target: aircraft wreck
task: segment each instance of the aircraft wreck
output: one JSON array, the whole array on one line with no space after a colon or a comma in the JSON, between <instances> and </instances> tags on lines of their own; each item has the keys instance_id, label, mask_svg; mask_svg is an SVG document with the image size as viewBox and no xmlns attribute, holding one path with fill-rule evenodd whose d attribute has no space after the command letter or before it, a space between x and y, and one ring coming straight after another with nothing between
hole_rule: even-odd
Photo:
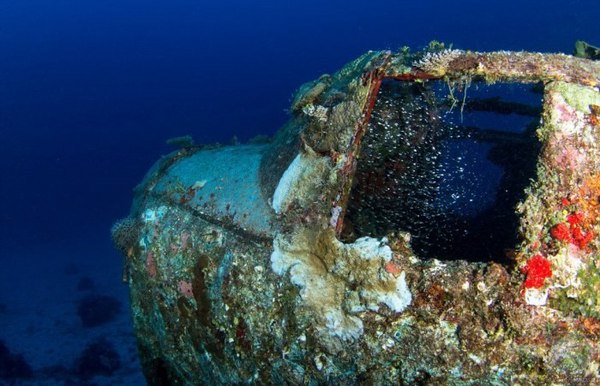
<instances>
[{"instance_id":1,"label":"aircraft wreck","mask_svg":"<svg viewBox=\"0 0 600 386\"><path fill-rule=\"evenodd\" d=\"M368 52L336 72L301 86L292 103L290 120L270 142L228 146L186 146L156 162L137 189L130 215L113 226L113 240L125 256L125 280L129 283L133 317L143 369L149 384L495 384L591 384L599 382L600 298L600 137L600 63L567 55L520 52L474 52L433 47L425 52ZM510 125L496 117L521 117L519 123ZM504 98L516 90L525 101Z\"/></svg>"}]
</instances>

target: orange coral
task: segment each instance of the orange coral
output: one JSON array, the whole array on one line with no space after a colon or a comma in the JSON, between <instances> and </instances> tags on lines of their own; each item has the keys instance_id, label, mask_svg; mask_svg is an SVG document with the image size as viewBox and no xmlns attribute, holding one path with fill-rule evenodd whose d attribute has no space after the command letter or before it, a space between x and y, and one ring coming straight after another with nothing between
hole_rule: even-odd
<instances>
[{"instance_id":1,"label":"orange coral","mask_svg":"<svg viewBox=\"0 0 600 386\"><path fill-rule=\"evenodd\" d=\"M582 184L579 190L577 204L581 208L582 216L580 224L581 228L590 228L594 226L598 217L600 217L600 173L598 173L585 179Z\"/></svg>"},{"instance_id":2,"label":"orange coral","mask_svg":"<svg viewBox=\"0 0 600 386\"><path fill-rule=\"evenodd\" d=\"M394 261L390 261L385 264L384 269L389 273L395 276L396 276L400 275L402 271L402 267Z\"/></svg>"}]
</instances>

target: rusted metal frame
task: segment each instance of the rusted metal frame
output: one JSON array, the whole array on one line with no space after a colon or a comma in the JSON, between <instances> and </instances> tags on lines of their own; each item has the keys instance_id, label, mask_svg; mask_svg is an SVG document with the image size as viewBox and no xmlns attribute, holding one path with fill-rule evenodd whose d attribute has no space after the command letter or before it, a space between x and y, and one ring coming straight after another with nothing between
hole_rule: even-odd
<instances>
[{"instance_id":1,"label":"rusted metal frame","mask_svg":"<svg viewBox=\"0 0 600 386\"><path fill-rule=\"evenodd\" d=\"M417 62L410 72L396 72L394 68L390 68L387 77L399 80L408 81L450 79L459 79L464 77L479 78L489 82L531 83L535 82L560 81L594 87L600 86L600 62L559 54L501 51L481 53L477 52L465 51L438 64L430 64L432 72L419 68L419 62ZM441 58L445 53L440 53Z\"/></svg>"},{"instance_id":2,"label":"rusted metal frame","mask_svg":"<svg viewBox=\"0 0 600 386\"><path fill-rule=\"evenodd\" d=\"M418 71L414 72L406 73L395 75L387 75L382 78L385 79L391 79L401 81L409 81L430 80L439 80L443 78L426 72Z\"/></svg>"},{"instance_id":3,"label":"rusted metal frame","mask_svg":"<svg viewBox=\"0 0 600 386\"><path fill-rule=\"evenodd\" d=\"M343 208L335 225L335 231L338 236L341 234L343 227L343 222L347 205L349 199L352 181L356 167L356 157L361 145L362 139L366 132L376 101L382 82L385 77L385 73L390 62L391 56L389 54L383 59L383 63L372 70L363 74L362 81L365 85L370 83L365 106L362 115L362 120L357 124L348 149L347 158L342 170L342 174L344 178L341 190L333 203L333 207L339 207Z\"/></svg>"},{"instance_id":4,"label":"rusted metal frame","mask_svg":"<svg viewBox=\"0 0 600 386\"><path fill-rule=\"evenodd\" d=\"M342 173L345 178L341 191L332 204L333 207L339 206L343 209L335 225L335 231L338 236L342 233L345 211L350 195L352 181L356 167L356 157L359 151L363 138L366 133L382 82L386 79L393 79L401 81L434 80L441 78L425 72L414 72L396 75L391 75L387 73L392 56L388 55L384 60L383 64L372 70L364 74L362 78L363 84L370 84L366 103L363 112L362 119L356 126L347 154L347 158L342 170Z\"/></svg>"},{"instance_id":5,"label":"rusted metal frame","mask_svg":"<svg viewBox=\"0 0 600 386\"><path fill-rule=\"evenodd\" d=\"M566 81L591 85L597 85L597 80L590 68L596 69L596 64L588 64L580 59L570 60L560 55L504 52L478 53L474 52L466 52L450 62L442 75L434 74L414 68L410 72L402 73L395 73L389 66L393 55L387 55L381 65L363 75L363 84L371 83L363 114L363 118L357 125L347 153L347 159L341 172L345 178L341 191L332 204L343 209L335 225L336 234L340 235L342 231L346 205L349 199L353 173L356 167L356 157L359 151L361 143L367 129L380 87L384 79L391 79L401 81L423 81L459 78L464 77L480 78L484 80L491 78L495 81L499 81L515 83L529 83L543 81L558 80L568 72L563 70L570 66L576 66L579 70L577 76L572 78L566 77ZM513 60L509 68L498 67L498 63L509 58ZM482 66L488 70L482 70Z\"/></svg>"}]
</instances>

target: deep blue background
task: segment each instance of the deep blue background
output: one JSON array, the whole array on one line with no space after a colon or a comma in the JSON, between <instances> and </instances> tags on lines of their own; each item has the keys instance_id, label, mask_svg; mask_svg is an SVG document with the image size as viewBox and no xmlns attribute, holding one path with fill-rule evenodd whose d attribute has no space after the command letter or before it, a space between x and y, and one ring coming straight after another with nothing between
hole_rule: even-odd
<instances>
[{"instance_id":1,"label":"deep blue background","mask_svg":"<svg viewBox=\"0 0 600 386\"><path fill-rule=\"evenodd\" d=\"M527 50L570 53L578 38L600 45L600 0L445 1L317 0L226 1L78 0L0 0L0 271L0 340L6 338L15 352L24 352L29 359L39 352L35 365L72 364L71 356L59 363L61 345L85 344L97 333L79 328L71 301L81 295L72 293L74 279L52 270L52 266L74 262L82 267L80 275L92 275L102 291L126 299L125 287L119 286L121 258L111 245L109 231L112 222L128 214L133 189L153 162L171 150L164 140L189 133L199 143L228 142L235 134L242 142L257 134L273 134L287 119L286 111L293 93L303 83L335 70L368 50L397 49L406 45L418 50L434 39L451 43L457 48L479 50ZM128 319L109 338L114 342L122 340L121 331L132 336ZM20 338L23 328L16 323L31 324L29 340ZM39 321L49 315L57 319ZM54 334L55 326L66 326Z\"/></svg>"},{"instance_id":2,"label":"deep blue background","mask_svg":"<svg viewBox=\"0 0 600 386\"><path fill-rule=\"evenodd\" d=\"M93 235L106 235L113 219L127 215L132 188L155 159L168 151L165 139L189 133L199 142L228 141L234 134L244 140L258 133L273 134L284 121L292 92L302 83L337 68L369 49L397 49L405 44L419 49L432 39L453 43L455 47L482 50L508 49L571 52L576 38L600 44L600 1L379 1L214 1L142 1L138 0L74 1L0 0L0 252L45 243L68 243Z\"/></svg>"}]
</instances>

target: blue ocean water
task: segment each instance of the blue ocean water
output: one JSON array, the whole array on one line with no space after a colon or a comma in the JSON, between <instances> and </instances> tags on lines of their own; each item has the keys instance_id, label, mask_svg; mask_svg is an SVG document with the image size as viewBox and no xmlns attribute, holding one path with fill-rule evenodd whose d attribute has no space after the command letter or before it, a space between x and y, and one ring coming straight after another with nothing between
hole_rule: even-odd
<instances>
[{"instance_id":1,"label":"blue ocean water","mask_svg":"<svg viewBox=\"0 0 600 386\"><path fill-rule=\"evenodd\" d=\"M59 383L78 376L82 350L103 337L121 354L120 379L142 380L132 352L122 353L117 336L127 336L128 350L133 346L127 308L127 288L120 283L121 256L111 246L109 230L113 220L127 215L134 187L154 161L171 150L164 140L177 136L191 134L198 143L227 142L235 135L243 142L258 134L273 134L286 121L291 95L304 82L334 71L367 50L396 49L406 45L418 50L434 39L453 44L455 48L479 50L524 50L571 53L577 39L600 45L600 2L591 0L503 1L355 1L191 1L90 0L86 1L0 0L0 290L0 341L15 355L30 363L34 379ZM111 295L121 302L121 315L99 327L82 327L78 307L84 297ZM88 278L92 288L77 289Z\"/></svg>"}]
</instances>

